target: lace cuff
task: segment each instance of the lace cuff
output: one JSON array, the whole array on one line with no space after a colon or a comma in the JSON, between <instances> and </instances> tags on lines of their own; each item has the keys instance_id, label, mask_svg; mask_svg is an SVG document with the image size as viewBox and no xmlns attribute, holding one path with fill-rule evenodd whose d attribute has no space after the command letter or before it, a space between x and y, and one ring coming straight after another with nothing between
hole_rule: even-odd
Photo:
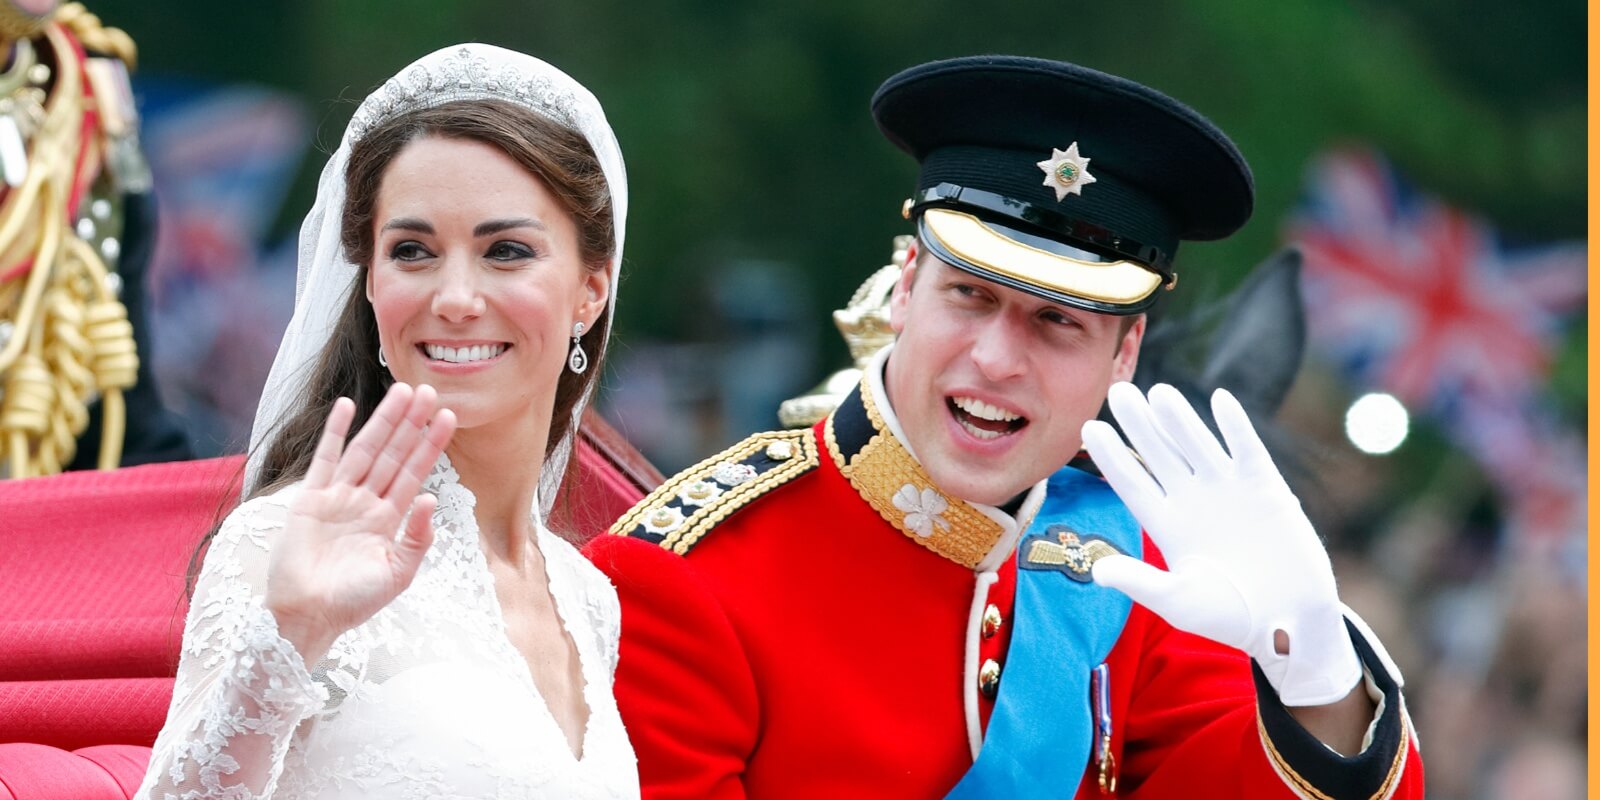
<instances>
[{"instance_id":1,"label":"lace cuff","mask_svg":"<svg viewBox=\"0 0 1600 800\"><path fill-rule=\"evenodd\" d=\"M326 690L314 681L300 653L279 632L275 617L264 607L264 603L259 597L245 614L244 639L242 646L236 648L232 668L232 676L257 704L264 722L269 716L279 720L294 720L290 729L319 710L329 699Z\"/></svg>"},{"instance_id":2,"label":"lace cuff","mask_svg":"<svg viewBox=\"0 0 1600 800\"><path fill-rule=\"evenodd\" d=\"M174 713L152 757L146 797L213 797L246 798L270 797L281 774L290 739L300 723L319 711L327 701L327 691L313 680L299 652L279 633L275 618L257 597L240 615L238 627L228 641L217 643L221 657L202 684L192 684L194 696L182 697L185 680L180 676Z\"/></svg>"}]
</instances>

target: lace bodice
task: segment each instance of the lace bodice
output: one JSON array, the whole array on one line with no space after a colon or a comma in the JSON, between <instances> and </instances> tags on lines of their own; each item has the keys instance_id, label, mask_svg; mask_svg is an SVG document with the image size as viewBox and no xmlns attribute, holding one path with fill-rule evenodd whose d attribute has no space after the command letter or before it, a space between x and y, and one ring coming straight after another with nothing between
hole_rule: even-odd
<instances>
[{"instance_id":1,"label":"lace bodice","mask_svg":"<svg viewBox=\"0 0 1600 800\"><path fill-rule=\"evenodd\" d=\"M209 549L189 612L173 700L138 798L614 798L639 796L636 766L611 690L618 650L620 612L615 590L572 546L539 525L539 541L557 610L578 651L589 715L578 760L534 684L527 663L510 641L478 533L472 495L443 456L424 486L440 500L434 515L435 540L411 586L369 620L341 636L309 672L264 605L268 553L298 486L251 500L230 514Z\"/></svg>"}]
</instances>

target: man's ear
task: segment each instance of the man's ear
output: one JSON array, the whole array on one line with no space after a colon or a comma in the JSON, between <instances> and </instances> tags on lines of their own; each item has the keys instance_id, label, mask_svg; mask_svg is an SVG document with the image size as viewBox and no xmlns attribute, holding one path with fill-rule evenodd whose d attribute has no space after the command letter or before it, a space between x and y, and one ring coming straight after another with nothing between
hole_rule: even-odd
<instances>
[{"instance_id":1,"label":"man's ear","mask_svg":"<svg viewBox=\"0 0 1600 800\"><path fill-rule=\"evenodd\" d=\"M1140 349L1147 322L1146 314L1139 314L1120 338L1114 358L1112 373L1113 382L1131 381L1137 367Z\"/></svg>"},{"instance_id":2,"label":"man's ear","mask_svg":"<svg viewBox=\"0 0 1600 800\"><path fill-rule=\"evenodd\" d=\"M889 305L891 329L898 335L903 331L910 293L920 267L918 260L914 258L916 252L914 244L908 251L908 256L892 293Z\"/></svg>"}]
</instances>

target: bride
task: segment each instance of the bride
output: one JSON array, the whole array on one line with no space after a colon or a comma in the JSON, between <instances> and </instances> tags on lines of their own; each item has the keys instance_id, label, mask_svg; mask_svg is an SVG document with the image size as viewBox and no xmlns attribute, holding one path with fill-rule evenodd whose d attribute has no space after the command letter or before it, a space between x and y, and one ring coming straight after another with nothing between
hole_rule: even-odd
<instances>
[{"instance_id":1,"label":"bride","mask_svg":"<svg viewBox=\"0 0 1600 800\"><path fill-rule=\"evenodd\" d=\"M362 103L321 178L317 200L301 231L296 306L258 410L243 504L219 526L196 581L172 703L139 798L637 797L636 764L611 692L620 629L616 591L575 549L544 526L608 337L628 201L621 154L596 99L571 78L537 58L471 43L441 50L408 66Z\"/></svg>"}]
</instances>

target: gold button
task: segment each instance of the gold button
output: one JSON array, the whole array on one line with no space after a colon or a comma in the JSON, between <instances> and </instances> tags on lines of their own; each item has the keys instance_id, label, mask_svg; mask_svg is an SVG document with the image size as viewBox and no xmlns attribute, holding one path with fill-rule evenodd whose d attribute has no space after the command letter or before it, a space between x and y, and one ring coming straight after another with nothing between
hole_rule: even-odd
<instances>
[{"instance_id":1,"label":"gold button","mask_svg":"<svg viewBox=\"0 0 1600 800\"><path fill-rule=\"evenodd\" d=\"M1000 665L995 659L986 659L981 667L979 675L979 689L985 697L992 700L996 697L998 693L1001 669Z\"/></svg>"},{"instance_id":2,"label":"gold button","mask_svg":"<svg viewBox=\"0 0 1600 800\"><path fill-rule=\"evenodd\" d=\"M765 451L768 458L775 461L784 461L790 459L793 455L793 447L789 441L777 441L769 444Z\"/></svg>"},{"instance_id":3,"label":"gold button","mask_svg":"<svg viewBox=\"0 0 1600 800\"><path fill-rule=\"evenodd\" d=\"M988 639L996 635L999 631L1003 623L1003 618L997 606L991 603L986 608L982 618L980 631L983 638Z\"/></svg>"}]
</instances>

